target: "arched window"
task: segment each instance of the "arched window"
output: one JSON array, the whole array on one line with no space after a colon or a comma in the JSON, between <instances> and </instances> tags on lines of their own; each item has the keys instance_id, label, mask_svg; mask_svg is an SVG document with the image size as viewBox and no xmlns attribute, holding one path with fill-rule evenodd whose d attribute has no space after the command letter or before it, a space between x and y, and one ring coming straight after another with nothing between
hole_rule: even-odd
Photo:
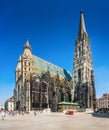
<instances>
[{"instance_id":1,"label":"arched window","mask_svg":"<svg viewBox=\"0 0 109 130\"><path fill-rule=\"evenodd\" d=\"M81 69L79 69L78 72L78 82L81 82Z\"/></svg>"},{"instance_id":2,"label":"arched window","mask_svg":"<svg viewBox=\"0 0 109 130\"><path fill-rule=\"evenodd\" d=\"M64 93L61 93L61 102L64 101Z\"/></svg>"},{"instance_id":3,"label":"arched window","mask_svg":"<svg viewBox=\"0 0 109 130\"><path fill-rule=\"evenodd\" d=\"M81 47L79 45L79 58L81 54Z\"/></svg>"},{"instance_id":4,"label":"arched window","mask_svg":"<svg viewBox=\"0 0 109 130\"><path fill-rule=\"evenodd\" d=\"M29 61L28 65L30 66L31 65Z\"/></svg>"}]
</instances>

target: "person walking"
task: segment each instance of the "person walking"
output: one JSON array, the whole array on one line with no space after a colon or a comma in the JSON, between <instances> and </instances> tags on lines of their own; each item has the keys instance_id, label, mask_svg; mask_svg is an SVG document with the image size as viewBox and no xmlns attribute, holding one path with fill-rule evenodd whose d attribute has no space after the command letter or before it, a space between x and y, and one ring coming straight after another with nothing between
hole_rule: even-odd
<instances>
[{"instance_id":1,"label":"person walking","mask_svg":"<svg viewBox=\"0 0 109 130\"><path fill-rule=\"evenodd\" d=\"M5 114L4 110L2 110L1 113L2 120L4 120Z\"/></svg>"},{"instance_id":2,"label":"person walking","mask_svg":"<svg viewBox=\"0 0 109 130\"><path fill-rule=\"evenodd\" d=\"M34 113L35 117L37 114L35 109Z\"/></svg>"}]
</instances>

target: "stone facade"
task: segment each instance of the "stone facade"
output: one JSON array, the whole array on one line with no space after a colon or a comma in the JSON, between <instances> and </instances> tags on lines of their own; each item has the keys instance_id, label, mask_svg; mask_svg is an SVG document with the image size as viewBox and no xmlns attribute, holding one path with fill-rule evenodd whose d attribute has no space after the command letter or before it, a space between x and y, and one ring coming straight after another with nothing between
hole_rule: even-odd
<instances>
[{"instance_id":1,"label":"stone facade","mask_svg":"<svg viewBox=\"0 0 109 130\"><path fill-rule=\"evenodd\" d=\"M83 13L81 10L80 15L80 22L78 36L76 41L75 46L74 60L73 67L74 70L73 75L74 89L74 100L79 103L81 108L95 108L95 87L94 74L92 62L92 59L90 45L90 40L88 35L86 31L84 19Z\"/></svg>"},{"instance_id":2,"label":"stone facade","mask_svg":"<svg viewBox=\"0 0 109 130\"><path fill-rule=\"evenodd\" d=\"M81 10L80 16L80 20L79 31L77 39L75 45L75 50L73 68L74 72L72 77L69 72L64 69L57 66L38 57L32 54L31 49L29 42L30 41L27 41L24 47L24 51L22 55L20 56L16 69L16 86L14 90L14 102L15 110L24 110L28 111L36 109L42 109L50 107L53 111L57 111L57 104L60 102L64 101L69 102L73 101L79 103L80 107L83 108L95 108L96 106L96 95L95 88L94 73L93 69L91 52L90 45L90 40L88 35L86 31L83 13Z\"/></svg>"},{"instance_id":3,"label":"stone facade","mask_svg":"<svg viewBox=\"0 0 109 130\"><path fill-rule=\"evenodd\" d=\"M4 106L5 104L5 110L9 111L13 111L14 109L14 97L12 97L6 100Z\"/></svg>"},{"instance_id":4,"label":"stone facade","mask_svg":"<svg viewBox=\"0 0 109 130\"><path fill-rule=\"evenodd\" d=\"M62 101L67 101L71 102L72 101L73 89L72 78L69 72L68 72L64 69L57 66L42 59L38 57L33 55L31 51L31 47L30 46L29 41L27 41L24 47L24 51L23 53L20 57L18 61L18 64L16 68L16 86L14 90L14 102L15 110L24 110L28 111L38 109L50 108L54 111L57 111L57 103L61 102Z\"/></svg>"},{"instance_id":5,"label":"stone facade","mask_svg":"<svg viewBox=\"0 0 109 130\"><path fill-rule=\"evenodd\" d=\"M96 101L97 107L96 105L97 109L108 110L109 110L109 94L106 93L105 95L104 93L102 97L97 99Z\"/></svg>"}]
</instances>

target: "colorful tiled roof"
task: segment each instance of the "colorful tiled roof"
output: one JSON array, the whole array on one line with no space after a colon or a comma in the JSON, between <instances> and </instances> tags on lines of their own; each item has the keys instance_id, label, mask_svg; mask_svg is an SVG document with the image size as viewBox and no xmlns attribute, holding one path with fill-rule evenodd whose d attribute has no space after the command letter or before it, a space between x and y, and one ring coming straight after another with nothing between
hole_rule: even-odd
<instances>
[{"instance_id":1,"label":"colorful tiled roof","mask_svg":"<svg viewBox=\"0 0 109 130\"><path fill-rule=\"evenodd\" d=\"M47 72L48 69L50 73L50 74L53 78L53 76L56 76L57 72L59 74L60 78L65 78L69 81L72 79L71 74L67 71L64 69L49 62L45 60L33 55L33 59L35 68L34 72L35 70L35 74L36 72L39 76L40 74L41 76L42 72Z\"/></svg>"}]
</instances>

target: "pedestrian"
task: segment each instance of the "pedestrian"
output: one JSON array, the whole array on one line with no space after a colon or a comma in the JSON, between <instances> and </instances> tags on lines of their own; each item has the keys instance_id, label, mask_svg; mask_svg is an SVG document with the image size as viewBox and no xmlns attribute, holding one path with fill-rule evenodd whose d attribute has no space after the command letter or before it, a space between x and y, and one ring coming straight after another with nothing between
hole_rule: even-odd
<instances>
[{"instance_id":1,"label":"pedestrian","mask_svg":"<svg viewBox=\"0 0 109 130\"><path fill-rule=\"evenodd\" d=\"M5 114L4 110L2 110L1 113L2 120L4 120Z\"/></svg>"},{"instance_id":2,"label":"pedestrian","mask_svg":"<svg viewBox=\"0 0 109 130\"><path fill-rule=\"evenodd\" d=\"M37 114L35 109L34 113L35 117Z\"/></svg>"},{"instance_id":3,"label":"pedestrian","mask_svg":"<svg viewBox=\"0 0 109 130\"><path fill-rule=\"evenodd\" d=\"M6 111L4 111L4 118L6 118Z\"/></svg>"},{"instance_id":4,"label":"pedestrian","mask_svg":"<svg viewBox=\"0 0 109 130\"><path fill-rule=\"evenodd\" d=\"M24 116L24 111L22 111L22 115Z\"/></svg>"}]
</instances>

